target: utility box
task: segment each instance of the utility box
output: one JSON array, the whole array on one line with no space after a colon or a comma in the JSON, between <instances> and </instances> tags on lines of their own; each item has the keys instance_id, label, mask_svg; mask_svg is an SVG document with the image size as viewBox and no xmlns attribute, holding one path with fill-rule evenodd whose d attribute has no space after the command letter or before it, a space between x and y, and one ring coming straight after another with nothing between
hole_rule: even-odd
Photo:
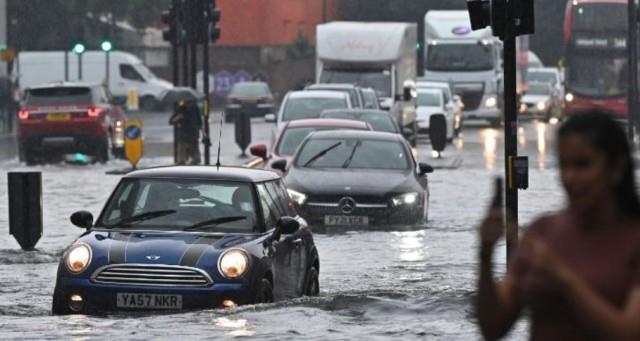
<instances>
[{"instance_id":1,"label":"utility box","mask_svg":"<svg viewBox=\"0 0 640 341\"><path fill-rule=\"evenodd\" d=\"M241 110L235 117L235 140L237 144L240 148L242 152L242 156L246 155L245 151L251 142L251 121L250 117L247 112Z\"/></svg>"},{"instance_id":2,"label":"utility box","mask_svg":"<svg viewBox=\"0 0 640 341\"><path fill-rule=\"evenodd\" d=\"M444 115L440 114L431 115L429 122L429 137L432 147L433 151L441 152L445 149L447 136L446 131L446 119Z\"/></svg>"},{"instance_id":3,"label":"utility box","mask_svg":"<svg viewBox=\"0 0 640 341\"><path fill-rule=\"evenodd\" d=\"M36 244L42 236L43 227L42 218L42 178L40 172L8 172L8 179L9 211L9 222L10 234L13 235L23 250L33 250Z\"/></svg>"}]
</instances>

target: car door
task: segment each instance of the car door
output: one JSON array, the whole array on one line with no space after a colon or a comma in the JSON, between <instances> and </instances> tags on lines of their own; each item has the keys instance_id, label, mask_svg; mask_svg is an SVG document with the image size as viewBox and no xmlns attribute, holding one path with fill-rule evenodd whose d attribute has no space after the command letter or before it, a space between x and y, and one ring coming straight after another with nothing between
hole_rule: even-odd
<instances>
[{"instance_id":1,"label":"car door","mask_svg":"<svg viewBox=\"0 0 640 341\"><path fill-rule=\"evenodd\" d=\"M304 242L294 235L284 235L280 236L280 240L274 242L274 251L272 262L272 269L274 280L274 300L288 299L301 296L302 292L305 271ZM283 203L278 194L275 183L273 181L262 183L257 185L259 195L262 206L268 208L269 220L265 218L265 222L270 221L275 227L275 223L281 216L287 216L287 208L283 206ZM269 229L272 226L267 225ZM266 214L268 210L264 210Z\"/></svg>"}]
</instances>

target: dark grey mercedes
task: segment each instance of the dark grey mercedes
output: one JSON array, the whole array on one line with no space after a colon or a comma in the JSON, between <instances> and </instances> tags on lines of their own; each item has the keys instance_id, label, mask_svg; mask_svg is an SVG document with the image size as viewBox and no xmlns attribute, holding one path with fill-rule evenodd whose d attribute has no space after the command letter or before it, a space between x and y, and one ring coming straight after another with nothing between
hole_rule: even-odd
<instances>
[{"instance_id":1,"label":"dark grey mercedes","mask_svg":"<svg viewBox=\"0 0 640 341\"><path fill-rule=\"evenodd\" d=\"M363 229L382 229L420 225L427 221L428 213L429 192L427 174L434 170L431 166L415 161L411 147L401 135L381 132L340 130L315 132L308 136L298 149L284 179L291 197L296 204L301 214L316 231L319 226L320 230ZM274 162L273 167L278 168L278 164Z\"/></svg>"}]
</instances>

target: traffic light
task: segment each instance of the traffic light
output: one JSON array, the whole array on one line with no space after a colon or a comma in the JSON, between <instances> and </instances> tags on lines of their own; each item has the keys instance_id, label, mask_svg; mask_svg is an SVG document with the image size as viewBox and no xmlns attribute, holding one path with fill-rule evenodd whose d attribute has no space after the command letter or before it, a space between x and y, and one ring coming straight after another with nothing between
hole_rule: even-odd
<instances>
[{"instance_id":1,"label":"traffic light","mask_svg":"<svg viewBox=\"0 0 640 341\"><path fill-rule=\"evenodd\" d=\"M467 3L472 29L477 30L490 26L493 32L493 35L504 39L505 35L508 13L507 0L469 0ZM534 33L534 0L510 0L513 2L514 10L515 36Z\"/></svg>"},{"instance_id":2,"label":"traffic light","mask_svg":"<svg viewBox=\"0 0 640 341\"><path fill-rule=\"evenodd\" d=\"M85 45L82 43L77 43L73 46L72 51L73 53L77 55L83 54L86 50Z\"/></svg>"},{"instance_id":3,"label":"traffic light","mask_svg":"<svg viewBox=\"0 0 640 341\"><path fill-rule=\"evenodd\" d=\"M101 43L100 48L101 46L102 51L106 52L110 52L113 48L113 45L111 41L109 40L103 40Z\"/></svg>"},{"instance_id":4,"label":"traffic light","mask_svg":"<svg viewBox=\"0 0 640 341\"><path fill-rule=\"evenodd\" d=\"M212 43L214 43L220 38L221 34L221 29L217 26L221 18L221 12L217 7L216 9L215 0L212 5L208 8L207 13L207 20L209 24L209 38Z\"/></svg>"},{"instance_id":5,"label":"traffic light","mask_svg":"<svg viewBox=\"0 0 640 341\"><path fill-rule=\"evenodd\" d=\"M178 45L177 27L178 23L176 10L172 5L168 10L164 10L161 15L161 20L165 28L162 33L163 40L168 42L173 45Z\"/></svg>"}]
</instances>

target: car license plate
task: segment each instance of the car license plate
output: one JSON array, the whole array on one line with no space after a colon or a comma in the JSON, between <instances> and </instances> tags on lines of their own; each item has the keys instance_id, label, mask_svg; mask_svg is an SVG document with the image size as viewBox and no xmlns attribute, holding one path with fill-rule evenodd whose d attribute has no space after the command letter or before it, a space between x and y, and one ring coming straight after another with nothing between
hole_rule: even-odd
<instances>
[{"instance_id":1,"label":"car license plate","mask_svg":"<svg viewBox=\"0 0 640 341\"><path fill-rule=\"evenodd\" d=\"M369 222L369 217L365 216L346 216L328 215L324 217L325 225L334 226L347 226L345 225L354 226L368 226Z\"/></svg>"},{"instance_id":2,"label":"car license plate","mask_svg":"<svg viewBox=\"0 0 640 341\"><path fill-rule=\"evenodd\" d=\"M182 309L182 295L170 295L150 294L128 293L117 293L117 307L120 308L154 309Z\"/></svg>"},{"instance_id":3,"label":"car license plate","mask_svg":"<svg viewBox=\"0 0 640 341\"><path fill-rule=\"evenodd\" d=\"M71 115L69 114L71 113L49 113L47 116L47 120L50 121L66 121L70 120Z\"/></svg>"}]
</instances>

